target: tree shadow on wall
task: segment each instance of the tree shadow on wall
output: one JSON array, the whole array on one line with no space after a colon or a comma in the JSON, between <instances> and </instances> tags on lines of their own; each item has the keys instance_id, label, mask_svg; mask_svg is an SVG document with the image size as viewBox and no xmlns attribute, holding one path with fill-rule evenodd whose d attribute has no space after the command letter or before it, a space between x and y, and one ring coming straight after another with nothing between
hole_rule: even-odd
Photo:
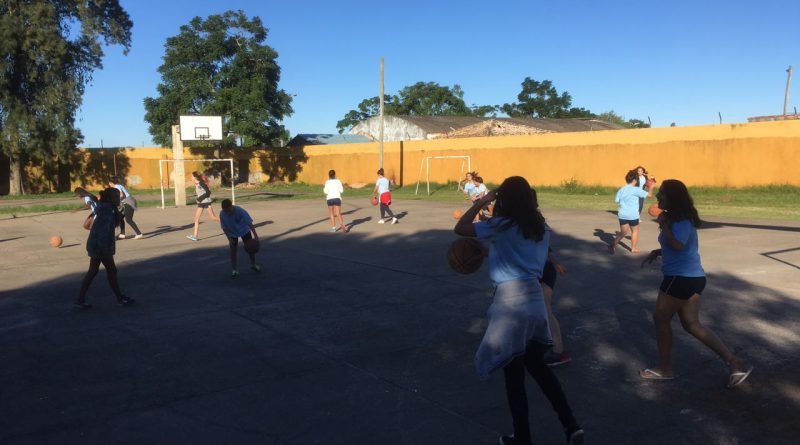
<instances>
[{"instance_id":1,"label":"tree shadow on wall","mask_svg":"<svg viewBox=\"0 0 800 445\"><path fill-rule=\"evenodd\" d=\"M52 174L58 178L59 191L69 191L71 182L78 182L82 186L105 186L111 176L127 177L131 166L130 160L123 148L91 149L77 150L71 153L67 162L54 163L52 168L56 170Z\"/></svg>"},{"instance_id":2,"label":"tree shadow on wall","mask_svg":"<svg viewBox=\"0 0 800 445\"><path fill-rule=\"evenodd\" d=\"M294 182L302 170L302 165L308 161L308 157L305 153L303 147L285 147L281 148L266 148L260 151L259 156L259 162L262 173L269 177L270 182L279 181Z\"/></svg>"}]
</instances>

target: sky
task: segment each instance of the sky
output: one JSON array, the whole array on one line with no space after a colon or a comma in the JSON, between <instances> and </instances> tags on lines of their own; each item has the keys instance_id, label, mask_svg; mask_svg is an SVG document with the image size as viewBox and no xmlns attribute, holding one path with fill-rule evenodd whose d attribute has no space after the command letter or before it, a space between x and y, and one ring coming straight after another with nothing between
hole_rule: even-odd
<instances>
[{"instance_id":1,"label":"sky","mask_svg":"<svg viewBox=\"0 0 800 445\"><path fill-rule=\"evenodd\" d=\"M277 51L281 75L279 86L293 96L294 113L283 122L293 136L299 133L337 133L336 123L363 99L378 95L380 58L385 58L385 91L387 95L420 81L462 86L466 105L495 105L514 102L525 77L552 81L559 92L569 91L574 105L599 113L611 110L627 118L649 119L655 127L719 124L719 112L723 123L745 123L750 116L782 114L788 65L794 68L788 111L800 107L800 0L677 0L667 1L575 0L513 0L490 2L483 0L372 1L248 0L119 0L133 21L132 44L127 56L120 47L107 47L102 69L95 72L76 118L86 147L153 146L144 117L144 97L156 97L166 39L179 34L179 27L193 19L237 9L261 18L269 33L266 43Z\"/></svg>"}]
</instances>

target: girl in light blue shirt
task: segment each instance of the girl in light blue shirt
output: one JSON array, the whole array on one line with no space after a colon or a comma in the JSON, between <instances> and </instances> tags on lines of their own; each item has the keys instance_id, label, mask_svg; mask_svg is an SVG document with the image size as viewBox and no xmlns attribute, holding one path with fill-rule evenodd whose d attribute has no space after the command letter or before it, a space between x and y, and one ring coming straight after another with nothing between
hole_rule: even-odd
<instances>
[{"instance_id":1,"label":"girl in light blue shirt","mask_svg":"<svg viewBox=\"0 0 800 445\"><path fill-rule=\"evenodd\" d=\"M652 183L647 184L647 190L640 189L637 185L638 181L638 173L634 170L630 170L626 175L625 179L627 184L618 190L615 200L619 205L618 216L620 230L616 235L614 240L609 246L609 252L613 255L615 252L616 246L630 231L631 235L631 253L638 253L639 251L637 247L639 230L639 198L643 198L652 196Z\"/></svg>"},{"instance_id":2,"label":"girl in light blue shirt","mask_svg":"<svg viewBox=\"0 0 800 445\"><path fill-rule=\"evenodd\" d=\"M568 443L581 443L584 434L573 415L557 377L545 363L544 356L552 342L542 288L539 282L548 254L550 231L539 211L536 194L525 179L517 176L507 178L496 191L489 191L462 215L454 230L458 235L478 238L489 244L489 275L495 287L492 303L487 313L488 325L475 356L476 370L480 378L485 379L494 371L502 369L505 377L506 390L514 428L514 435L500 437L500 443L530 445L531 441L525 385L525 370L535 379L561 420ZM472 223L480 210L496 199L492 218L486 221Z\"/></svg>"},{"instance_id":3,"label":"girl in light blue shirt","mask_svg":"<svg viewBox=\"0 0 800 445\"><path fill-rule=\"evenodd\" d=\"M652 251L642 263L642 267L652 262L659 256L663 257L662 266L663 278L657 299L655 312L653 317L656 327L658 354L658 365L644 369L639 372L641 378L649 380L672 380L674 376L671 360L672 338L671 321L677 313L685 330L719 355L729 368L727 387L732 388L741 384L748 378L753 368L735 356L717 336L714 332L703 325L699 319L700 298L706 284L706 279L699 255L697 229L702 224L685 184L677 180L665 180L657 193L658 207L664 211L657 218L661 231L658 240L662 248Z\"/></svg>"}]
</instances>

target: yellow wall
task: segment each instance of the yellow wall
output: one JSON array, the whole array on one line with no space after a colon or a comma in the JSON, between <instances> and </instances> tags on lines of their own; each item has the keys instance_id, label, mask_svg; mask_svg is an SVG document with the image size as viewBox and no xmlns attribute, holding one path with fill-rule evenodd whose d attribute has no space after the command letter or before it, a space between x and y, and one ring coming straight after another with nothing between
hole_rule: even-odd
<instances>
[{"instance_id":1,"label":"yellow wall","mask_svg":"<svg viewBox=\"0 0 800 445\"><path fill-rule=\"evenodd\" d=\"M486 182L499 183L508 175L524 175L533 185L558 185L573 178L583 184L614 186L622 185L626 171L641 164L659 179L676 178L696 186L745 186L775 184L800 185L800 120L723 125L492 137L447 139L384 143L384 165L387 177L407 185L414 185L419 177L420 163L425 156L470 155L473 170L477 170ZM303 150L308 162L302 163L296 180L308 183L324 183L329 169L336 169L339 178L348 183L373 183L378 163L378 143L341 145L307 146ZM139 148L124 151L130 163L129 179L137 178L133 185L140 188L159 187L158 159L171 157L171 149ZM431 160L431 182L445 182L460 177L460 160ZM250 171L255 172L261 170L258 150L244 153L244 159L250 156ZM194 168L200 164L187 164L187 174ZM187 148L186 159L200 157L191 155ZM283 149L277 149L271 152L281 154Z\"/></svg>"}]
</instances>

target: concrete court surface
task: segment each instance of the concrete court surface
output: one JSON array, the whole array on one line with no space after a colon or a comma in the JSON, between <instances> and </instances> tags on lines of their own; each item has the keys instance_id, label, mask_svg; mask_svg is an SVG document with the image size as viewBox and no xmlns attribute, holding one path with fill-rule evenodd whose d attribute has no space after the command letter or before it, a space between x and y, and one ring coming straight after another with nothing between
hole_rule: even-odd
<instances>
[{"instance_id":1,"label":"concrete court surface","mask_svg":"<svg viewBox=\"0 0 800 445\"><path fill-rule=\"evenodd\" d=\"M0 220L0 444L492 444L511 427L500 373L485 382L477 380L471 359L483 331L491 290L485 265L476 275L460 276L448 269L444 254L453 236L452 204L398 200L392 207L403 216L398 225L376 225L377 211L363 199L344 202L347 221L354 224L350 233L329 233L324 201L261 201L242 204L255 219L262 242L260 275L249 271L244 253L240 253L241 277L231 280L226 242L216 224L204 218L198 243L187 240L195 208L143 209L135 214L146 239L118 241L116 254L121 286L138 303L129 309L116 306L102 269L89 291L90 311L73 311L70 304L88 265L81 222L86 214L57 213ZM642 382L636 371L655 363L656 348L651 317L661 276L657 265L640 270L641 257L620 248L612 258L603 244L619 226L610 212L543 210L556 234L553 245L570 272L557 283L555 305L573 362L556 369L589 444L796 444L800 431L800 223L770 220L711 219L700 233L702 258L709 277L700 317L736 352L756 365L750 380L735 390L724 389L728 373L718 358L674 323L676 381ZM536 444L564 444L558 420L532 380L528 380L532 430ZM644 218L640 242L643 253L657 247L657 226ZM63 235L65 245L57 250L46 244L51 234Z\"/></svg>"}]
</instances>

